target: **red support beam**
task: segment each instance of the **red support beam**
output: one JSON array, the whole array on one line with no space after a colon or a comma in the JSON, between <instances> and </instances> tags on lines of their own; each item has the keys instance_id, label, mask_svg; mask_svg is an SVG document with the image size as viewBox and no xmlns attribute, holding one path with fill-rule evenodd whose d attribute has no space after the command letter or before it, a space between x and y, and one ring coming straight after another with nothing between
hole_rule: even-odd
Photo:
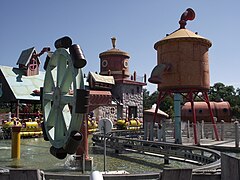
<instances>
[{"instance_id":1,"label":"red support beam","mask_svg":"<svg viewBox=\"0 0 240 180\"><path fill-rule=\"evenodd\" d=\"M159 93L156 106L154 115L153 120L153 122L156 122L156 119L159 106L160 102L164 99L169 92L164 92L164 93L163 95L163 91L159 91Z\"/></svg>"},{"instance_id":2,"label":"red support beam","mask_svg":"<svg viewBox=\"0 0 240 180\"><path fill-rule=\"evenodd\" d=\"M219 141L218 131L217 130L216 123L214 119L212 110L210 105L209 98L207 92L203 92L203 95L206 103L207 103L211 119L214 130L215 136L217 141Z\"/></svg>"},{"instance_id":3,"label":"red support beam","mask_svg":"<svg viewBox=\"0 0 240 180\"><path fill-rule=\"evenodd\" d=\"M83 136L83 137L82 141L77 150L76 155L80 155L83 159L84 157L86 161L87 160L89 159L88 146L88 122L87 115L84 115L84 121L82 123L81 130L80 130Z\"/></svg>"}]
</instances>

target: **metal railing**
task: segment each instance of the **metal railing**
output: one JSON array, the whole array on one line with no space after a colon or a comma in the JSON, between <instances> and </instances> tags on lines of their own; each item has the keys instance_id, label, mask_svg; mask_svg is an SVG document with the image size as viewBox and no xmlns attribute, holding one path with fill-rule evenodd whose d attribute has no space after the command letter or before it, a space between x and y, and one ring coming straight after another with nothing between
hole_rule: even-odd
<instances>
[{"instance_id":1,"label":"metal railing","mask_svg":"<svg viewBox=\"0 0 240 180\"><path fill-rule=\"evenodd\" d=\"M220 138L219 139L219 140L224 141L235 141L235 147L239 147L240 126L238 121L237 121L230 123L226 123L223 121L216 123L217 127L218 134ZM198 131L197 130L197 135L199 139L210 139L214 140L215 138L214 132L213 129L213 124L208 122L206 122L202 121L197 123L197 127ZM182 133L183 137L192 138L193 136L193 128L192 124L188 122L182 129Z\"/></svg>"},{"instance_id":2,"label":"metal railing","mask_svg":"<svg viewBox=\"0 0 240 180\"><path fill-rule=\"evenodd\" d=\"M164 157L164 159L178 159L178 160L196 164L204 165L195 169L209 169L216 168L220 167L220 154L216 151L200 147L192 146L187 146L176 144L163 142L149 141L137 139L129 138L124 137L123 135L127 131L114 131L104 137L106 137L106 147L114 149L120 151L128 151L155 156ZM95 145L103 146L104 136L100 133L94 133L92 139ZM131 137L133 135L133 131L128 131L127 137ZM142 133L141 131L137 133Z\"/></svg>"},{"instance_id":3,"label":"metal railing","mask_svg":"<svg viewBox=\"0 0 240 180\"><path fill-rule=\"evenodd\" d=\"M240 133L240 125L238 121L232 122L231 123L222 121L220 122L216 122L217 129L219 137L219 140L224 141L231 141L235 142L235 147L239 149ZM209 139L215 140L216 138L215 137L213 125L212 123L208 122L200 121L202 122L197 122L197 137L199 140L202 139ZM183 138L188 138L188 143L193 143L194 138L193 127L193 123L189 121L187 122L182 122L181 129L181 134ZM165 142L172 138L173 140L174 138L174 122L170 121L163 121L162 124L162 129L163 135L166 137L163 137L163 141ZM158 139L157 130L158 132L158 127L156 126L153 130L154 137Z\"/></svg>"}]
</instances>

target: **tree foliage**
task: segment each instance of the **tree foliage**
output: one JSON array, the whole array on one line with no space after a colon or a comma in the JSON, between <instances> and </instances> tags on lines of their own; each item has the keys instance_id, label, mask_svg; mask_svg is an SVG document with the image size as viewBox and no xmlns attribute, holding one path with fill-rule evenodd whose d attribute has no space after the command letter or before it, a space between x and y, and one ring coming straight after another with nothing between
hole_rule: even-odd
<instances>
[{"instance_id":1,"label":"tree foliage","mask_svg":"<svg viewBox=\"0 0 240 180\"><path fill-rule=\"evenodd\" d=\"M210 87L209 96L210 101L228 101L231 107L232 113L234 118L240 118L240 90L238 87L235 91L235 88L232 86L226 86L222 83L218 82L220 83L215 83L214 85Z\"/></svg>"}]
</instances>

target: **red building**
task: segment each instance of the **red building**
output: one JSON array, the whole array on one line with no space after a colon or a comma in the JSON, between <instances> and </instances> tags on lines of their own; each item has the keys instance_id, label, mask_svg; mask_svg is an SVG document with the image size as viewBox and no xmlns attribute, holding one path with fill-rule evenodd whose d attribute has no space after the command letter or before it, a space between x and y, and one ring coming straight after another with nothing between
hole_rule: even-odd
<instances>
[{"instance_id":1,"label":"red building","mask_svg":"<svg viewBox=\"0 0 240 180\"><path fill-rule=\"evenodd\" d=\"M115 117L117 119L139 118L141 121L143 118L143 88L146 84L146 76L138 77L135 71L132 76L129 71L129 63L130 55L126 52L120 50L116 48L116 38L112 38L112 49L106 51L99 54L100 62L100 75L109 76L113 76L115 83L111 90L113 100L116 104L114 111L112 107L112 112L117 113Z\"/></svg>"}]
</instances>

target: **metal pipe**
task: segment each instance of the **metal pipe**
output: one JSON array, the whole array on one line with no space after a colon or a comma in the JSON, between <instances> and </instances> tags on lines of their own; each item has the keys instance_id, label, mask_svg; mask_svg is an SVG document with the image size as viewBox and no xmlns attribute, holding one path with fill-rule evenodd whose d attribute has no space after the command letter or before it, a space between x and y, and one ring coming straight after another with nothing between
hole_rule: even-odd
<instances>
[{"instance_id":1,"label":"metal pipe","mask_svg":"<svg viewBox=\"0 0 240 180\"><path fill-rule=\"evenodd\" d=\"M11 152L12 158L20 159L20 141L21 143L20 139L21 135L20 136L21 126L13 126L12 129L12 150Z\"/></svg>"},{"instance_id":2,"label":"metal pipe","mask_svg":"<svg viewBox=\"0 0 240 180\"><path fill-rule=\"evenodd\" d=\"M177 93L175 93L174 96L174 119L175 139L175 143L178 144L182 144L181 128L181 94Z\"/></svg>"},{"instance_id":3,"label":"metal pipe","mask_svg":"<svg viewBox=\"0 0 240 180\"><path fill-rule=\"evenodd\" d=\"M180 29L185 29L186 23L187 25L186 21L189 20L193 20L195 17L195 13L193 9L189 8L181 15L181 17L179 22L180 26Z\"/></svg>"},{"instance_id":4,"label":"metal pipe","mask_svg":"<svg viewBox=\"0 0 240 180\"><path fill-rule=\"evenodd\" d=\"M239 147L239 132L238 125L239 125L238 121L236 121L234 122L235 130L235 147Z\"/></svg>"},{"instance_id":5,"label":"metal pipe","mask_svg":"<svg viewBox=\"0 0 240 180\"><path fill-rule=\"evenodd\" d=\"M104 133L103 131L104 135L104 173L106 170L106 120L104 119L103 123L104 121L104 128L103 126L104 129Z\"/></svg>"}]
</instances>

